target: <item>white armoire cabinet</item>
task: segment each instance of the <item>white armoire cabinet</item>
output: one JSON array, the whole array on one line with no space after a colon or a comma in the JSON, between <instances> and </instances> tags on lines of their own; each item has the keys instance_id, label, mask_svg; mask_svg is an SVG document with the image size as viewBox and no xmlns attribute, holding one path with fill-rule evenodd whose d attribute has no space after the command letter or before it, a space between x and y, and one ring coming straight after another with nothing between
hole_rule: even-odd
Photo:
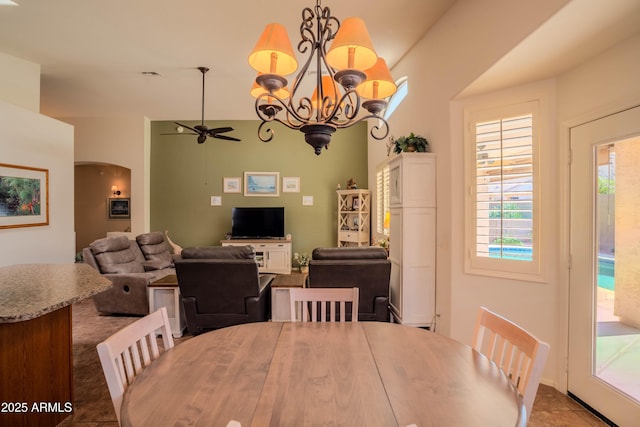
<instances>
[{"instance_id":1,"label":"white armoire cabinet","mask_svg":"<svg viewBox=\"0 0 640 427\"><path fill-rule=\"evenodd\" d=\"M402 153L389 161L390 248L389 256L391 263L390 302L392 316L396 322L412 326L429 327L433 324L435 317L436 213L436 155L429 153Z\"/></svg>"}]
</instances>

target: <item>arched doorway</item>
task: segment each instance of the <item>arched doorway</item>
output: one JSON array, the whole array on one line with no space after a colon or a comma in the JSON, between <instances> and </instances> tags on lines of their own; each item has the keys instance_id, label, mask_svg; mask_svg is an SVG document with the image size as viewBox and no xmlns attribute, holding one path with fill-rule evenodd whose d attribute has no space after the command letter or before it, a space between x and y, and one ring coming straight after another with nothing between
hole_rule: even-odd
<instances>
[{"instance_id":1,"label":"arched doorway","mask_svg":"<svg viewBox=\"0 0 640 427\"><path fill-rule=\"evenodd\" d=\"M107 232L126 232L131 231L131 222L130 215L109 215L109 199L129 199L128 205L131 210L131 170L117 165L98 163L76 163L74 170L75 187L74 202L76 242L76 254L95 240L106 236Z\"/></svg>"}]
</instances>

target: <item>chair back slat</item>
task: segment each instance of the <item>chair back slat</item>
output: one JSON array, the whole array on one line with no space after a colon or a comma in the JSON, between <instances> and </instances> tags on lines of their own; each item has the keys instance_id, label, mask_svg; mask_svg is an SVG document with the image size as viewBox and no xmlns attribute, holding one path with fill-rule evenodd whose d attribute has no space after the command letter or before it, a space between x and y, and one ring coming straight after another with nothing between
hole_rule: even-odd
<instances>
[{"instance_id":1,"label":"chair back slat","mask_svg":"<svg viewBox=\"0 0 640 427\"><path fill-rule=\"evenodd\" d=\"M126 384L127 386L128 384L127 376L123 362L123 358L119 357L115 359L115 361L117 368L115 374L119 382L124 389Z\"/></svg>"},{"instance_id":2,"label":"chair back slat","mask_svg":"<svg viewBox=\"0 0 640 427\"><path fill-rule=\"evenodd\" d=\"M124 352L121 353L120 356L122 358L125 368L126 376L123 380L123 384L126 388L128 384L132 381L136 374L134 367L134 363L129 347L127 347Z\"/></svg>"},{"instance_id":3,"label":"chair back slat","mask_svg":"<svg viewBox=\"0 0 640 427\"><path fill-rule=\"evenodd\" d=\"M140 348L142 355L142 362L143 366L147 366L151 361L156 358L153 351L153 343L157 348L157 343L152 335L147 335L141 339L140 344ZM151 347L151 354L150 351L149 347ZM150 345L147 344L150 343Z\"/></svg>"},{"instance_id":4,"label":"chair back slat","mask_svg":"<svg viewBox=\"0 0 640 427\"><path fill-rule=\"evenodd\" d=\"M290 288L290 296L291 320L305 322L309 321L314 322L337 322L336 314L338 313L340 322L346 322L346 311L347 303L351 303L351 321L357 321L359 290L358 288ZM309 316L309 306L311 306L310 312L311 316Z\"/></svg>"},{"instance_id":5,"label":"chair back slat","mask_svg":"<svg viewBox=\"0 0 640 427\"><path fill-rule=\"evenodd\" d=\"M142 370L159 357L160 353L157 341L156 334L161 335L165 352L174 346L170 325L165 306L160 309L138 320L124 328L97 345L97 349L119 424L120 422L120 410L124 392Z\"/></svg>"},{"instance_id":6,"label":"chair back slat","mask_svg":"<svg viewBox=\"0 0 640 427\"><path fill-rule=\"evenodd\" d=\"M138 347L139 343L145 346L140 342L144 340L140 339L133 343L133 345L129 346L130 353L132 358L134 370L133 375L131 380L140 372L145 365L143 365Z\"/></svg>"},{"instance_id":7,"label":"chair back slat","mask_svg":"<svg viewBox=\"0 0 640 427\"><path fill-rule=\"evenodd\" d=\"M530 333L516 324L482 306L479 311L473 336L472 347L479 352L483 354L499 367L510 379L522 397L526 413L526 421L531 411L549 349L549 344L540 340Z\"/></svg>"}]
</instances>

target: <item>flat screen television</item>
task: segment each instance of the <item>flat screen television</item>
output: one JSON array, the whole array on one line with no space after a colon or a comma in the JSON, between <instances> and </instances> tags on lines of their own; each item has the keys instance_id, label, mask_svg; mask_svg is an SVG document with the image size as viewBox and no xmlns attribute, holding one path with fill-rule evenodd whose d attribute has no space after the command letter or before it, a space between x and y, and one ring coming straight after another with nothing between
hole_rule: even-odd
<instances>
[{"instance_id":1,"label":"flat screen television","mask_svg":"<svg viewBox=\"0 0 640 427\"><path fill-rule=\"evenodd\" d=\"M237 207L232 209L232 238L236 239L249 238L259 239L280 238L285 237L284 226L284 207Z\"/></svg>"}]
</instances>

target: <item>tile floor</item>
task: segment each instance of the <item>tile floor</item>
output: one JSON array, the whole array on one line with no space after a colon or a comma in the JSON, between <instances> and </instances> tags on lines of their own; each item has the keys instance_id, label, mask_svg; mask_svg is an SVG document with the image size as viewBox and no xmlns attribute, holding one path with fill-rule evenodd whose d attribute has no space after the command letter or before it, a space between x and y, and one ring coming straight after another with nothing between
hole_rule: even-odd
<instances>
[{"instance_id":1,"label":"tile floor","mask_svg":"<svg viewBox=\"0 0 640 427\"><path fill-rule=\"evenodd\" d=\"M528 424L528 427L586 427L605 426L607 425L573 400L550 386L540 385Z\"/></svg>"},{"instance_id":2,"label":"tile floor","mask_svg":"<svg viewBox=\"0 0 640 427\"><path fill-rule=\"evenodd\" d=\"M119 427L116 418L95 348L96 344L136 319L132 317L120 316L98 316L91 299L75 304L73 308L74 368L75 391L74 414L65 420L60 426L95 427ZM571 399L549 386L541 385L532 412L529 423L529 427L556 426L579 427L606 426L603 423ZM177 345L190 337L186 336L175 340Z\"/></svg>"}]
</instances>

